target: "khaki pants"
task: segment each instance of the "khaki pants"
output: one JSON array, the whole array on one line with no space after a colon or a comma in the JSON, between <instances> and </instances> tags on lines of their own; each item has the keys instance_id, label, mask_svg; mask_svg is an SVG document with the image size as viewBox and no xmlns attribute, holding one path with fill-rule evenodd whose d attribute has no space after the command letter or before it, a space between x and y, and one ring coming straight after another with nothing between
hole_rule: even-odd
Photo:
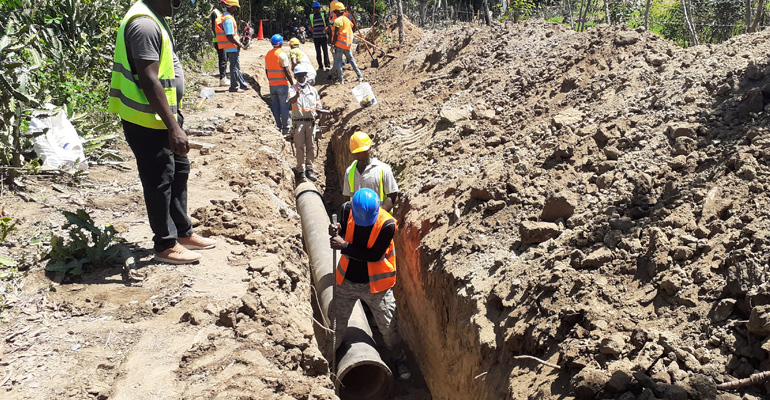
<instances>
[{"instance_id":1,"label":"khaki pants","mask_svg":"<svg viewBox=\"0 0 770 400\"><path fill-rule=\"evenodd\" d=\"M376 294L371 294L369 284L358 284L344 280L342 285L334 285L333 299L334 303L334 316L336 323L335 328L337 347L341 344L348 326L348 322L355 303L360 300L368 305L376 321L378 329L382 335L385 347L389 350L393 359L401 359L405 355L398 329L396 303L392 288Z\"/></svg>"},{"instance_id":2,"label":"khaki pants","mask_svg":"<svg viewBox=\"0 0 770 400\"><path fill-rule=\"evenodd\" d=\"M295 121L293 125L294 132L293 136L296 149L296 153L297 163L296 168L297 172L303 172L307 170L313 170L313 163L315 156L314 141L315 121Z\"/></svg>"}]
</instances>

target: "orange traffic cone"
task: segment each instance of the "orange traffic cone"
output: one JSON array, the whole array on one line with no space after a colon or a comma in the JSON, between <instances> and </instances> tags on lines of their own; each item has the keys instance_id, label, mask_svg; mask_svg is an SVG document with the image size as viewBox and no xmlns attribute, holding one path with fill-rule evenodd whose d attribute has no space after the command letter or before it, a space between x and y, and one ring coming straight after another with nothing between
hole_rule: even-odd
<instances>
[{"instance_id":1,"label":"orange traffic cone","mask_svg":"<svg viewBox=\"0 0 770 400\"><path fill-rule=\"evenodd\" d=\"M263 34L263 23L261 19L260 22L258 33L257 40L265 40Z\"/></svg>"}]
</instances>

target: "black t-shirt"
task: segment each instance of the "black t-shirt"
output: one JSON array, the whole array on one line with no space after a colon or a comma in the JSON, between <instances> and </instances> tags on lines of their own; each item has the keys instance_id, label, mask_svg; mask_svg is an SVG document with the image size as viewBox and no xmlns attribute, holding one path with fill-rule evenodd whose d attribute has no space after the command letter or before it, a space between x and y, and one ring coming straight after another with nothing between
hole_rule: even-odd
<instances>
[{"instance_id":1,"label":"black t-shirt","mask_svg":"<svg viewBox=\"0 0 770 400\"><path fill-rule=\"evenodd\" d=\"M368 267L367 262L375 262L380 260L385 253L393 238L396 230L395 220L390 220L384 223L379 235L371 249L367 248L368 241L373 228L373 226L356 226L354 233L353 239L349 246L340 252L350 259L345 279L354 283L369 283ZM340 224L341 226L340 235L344 240L346 233L347 223L351 210L351 202L346 202L342 207L340 213L342 217Z\"/></svg>"}]
</instances>

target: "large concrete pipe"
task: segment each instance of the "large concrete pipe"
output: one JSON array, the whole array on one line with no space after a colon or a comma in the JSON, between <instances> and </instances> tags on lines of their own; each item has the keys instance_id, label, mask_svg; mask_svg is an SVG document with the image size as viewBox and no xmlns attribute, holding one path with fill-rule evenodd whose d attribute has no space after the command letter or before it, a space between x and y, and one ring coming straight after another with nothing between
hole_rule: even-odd
<instances>
[{"instance_id":1,"label":"large concrete pipe","mask_svg":"<svg viewBox=\"0 0 770 400\"><path fill-rule=\"evenodd\" d=\"M347 400L376 400L388 398L393 388L393 379L392 372L382 360L376 349L370 328L362 307L359 301L353 309L345 336L341 341L336 353L337 359L337 387L340 398ZM296 188L296 207L300 216L305 247L308 254L315 287L324 321L328 328L332 328L330 310L335 282L334 273L334 254L329 245L328 227L329 219L323 204L322 197L312 182L304 182Z\"/></svg>"}]
</instances>

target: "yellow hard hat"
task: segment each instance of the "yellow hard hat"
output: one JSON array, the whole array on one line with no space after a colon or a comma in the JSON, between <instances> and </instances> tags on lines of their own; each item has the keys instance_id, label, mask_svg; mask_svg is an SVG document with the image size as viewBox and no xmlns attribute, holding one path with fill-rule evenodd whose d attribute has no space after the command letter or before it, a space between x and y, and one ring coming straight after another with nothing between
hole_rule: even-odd
<instances>
[{"instance_id":1,"label":"yellow hard hat","mask_svg":"<svg viewBox=\"0 0 770 400\"><path fill-rule=\"evenodd\" d=\"M296 38L291 38L289 42L290 46L299 45L300 45L300 41Z\"/></svg>"},{"instance_id":2,"label":"yellow hard hat","mask_svg":"<svg viewBox=\"0 0 770 400\"><path fill-rule=\"evenodd\" d=\"M228 6L231 6L240 7L239 2L239 0L225 0L225 4Z\"/></svg>"},{"instance_id":3,"label":"yellow hard hat","mask_svg":"<svg viewBox=\"0 0 770 400\"><path fill-rule=\"evenodd\" d=\"M336 11L337 10L345 10L345 8L344 4L336 0L330 3L330 8L332 12Z\"/></svg>"},{"instance_id":4,"label":"yellow hard hat","mask_svg":"<svg viewBox=\"0 0 770 400\"><path fill-rule=\"evenodd\" d=\"M365 133L360 131L356 131L351 137L349 146L351 153L358 153L363 152L369 150L372 144L370 137Z\"/></svg>"}]
</instances>

